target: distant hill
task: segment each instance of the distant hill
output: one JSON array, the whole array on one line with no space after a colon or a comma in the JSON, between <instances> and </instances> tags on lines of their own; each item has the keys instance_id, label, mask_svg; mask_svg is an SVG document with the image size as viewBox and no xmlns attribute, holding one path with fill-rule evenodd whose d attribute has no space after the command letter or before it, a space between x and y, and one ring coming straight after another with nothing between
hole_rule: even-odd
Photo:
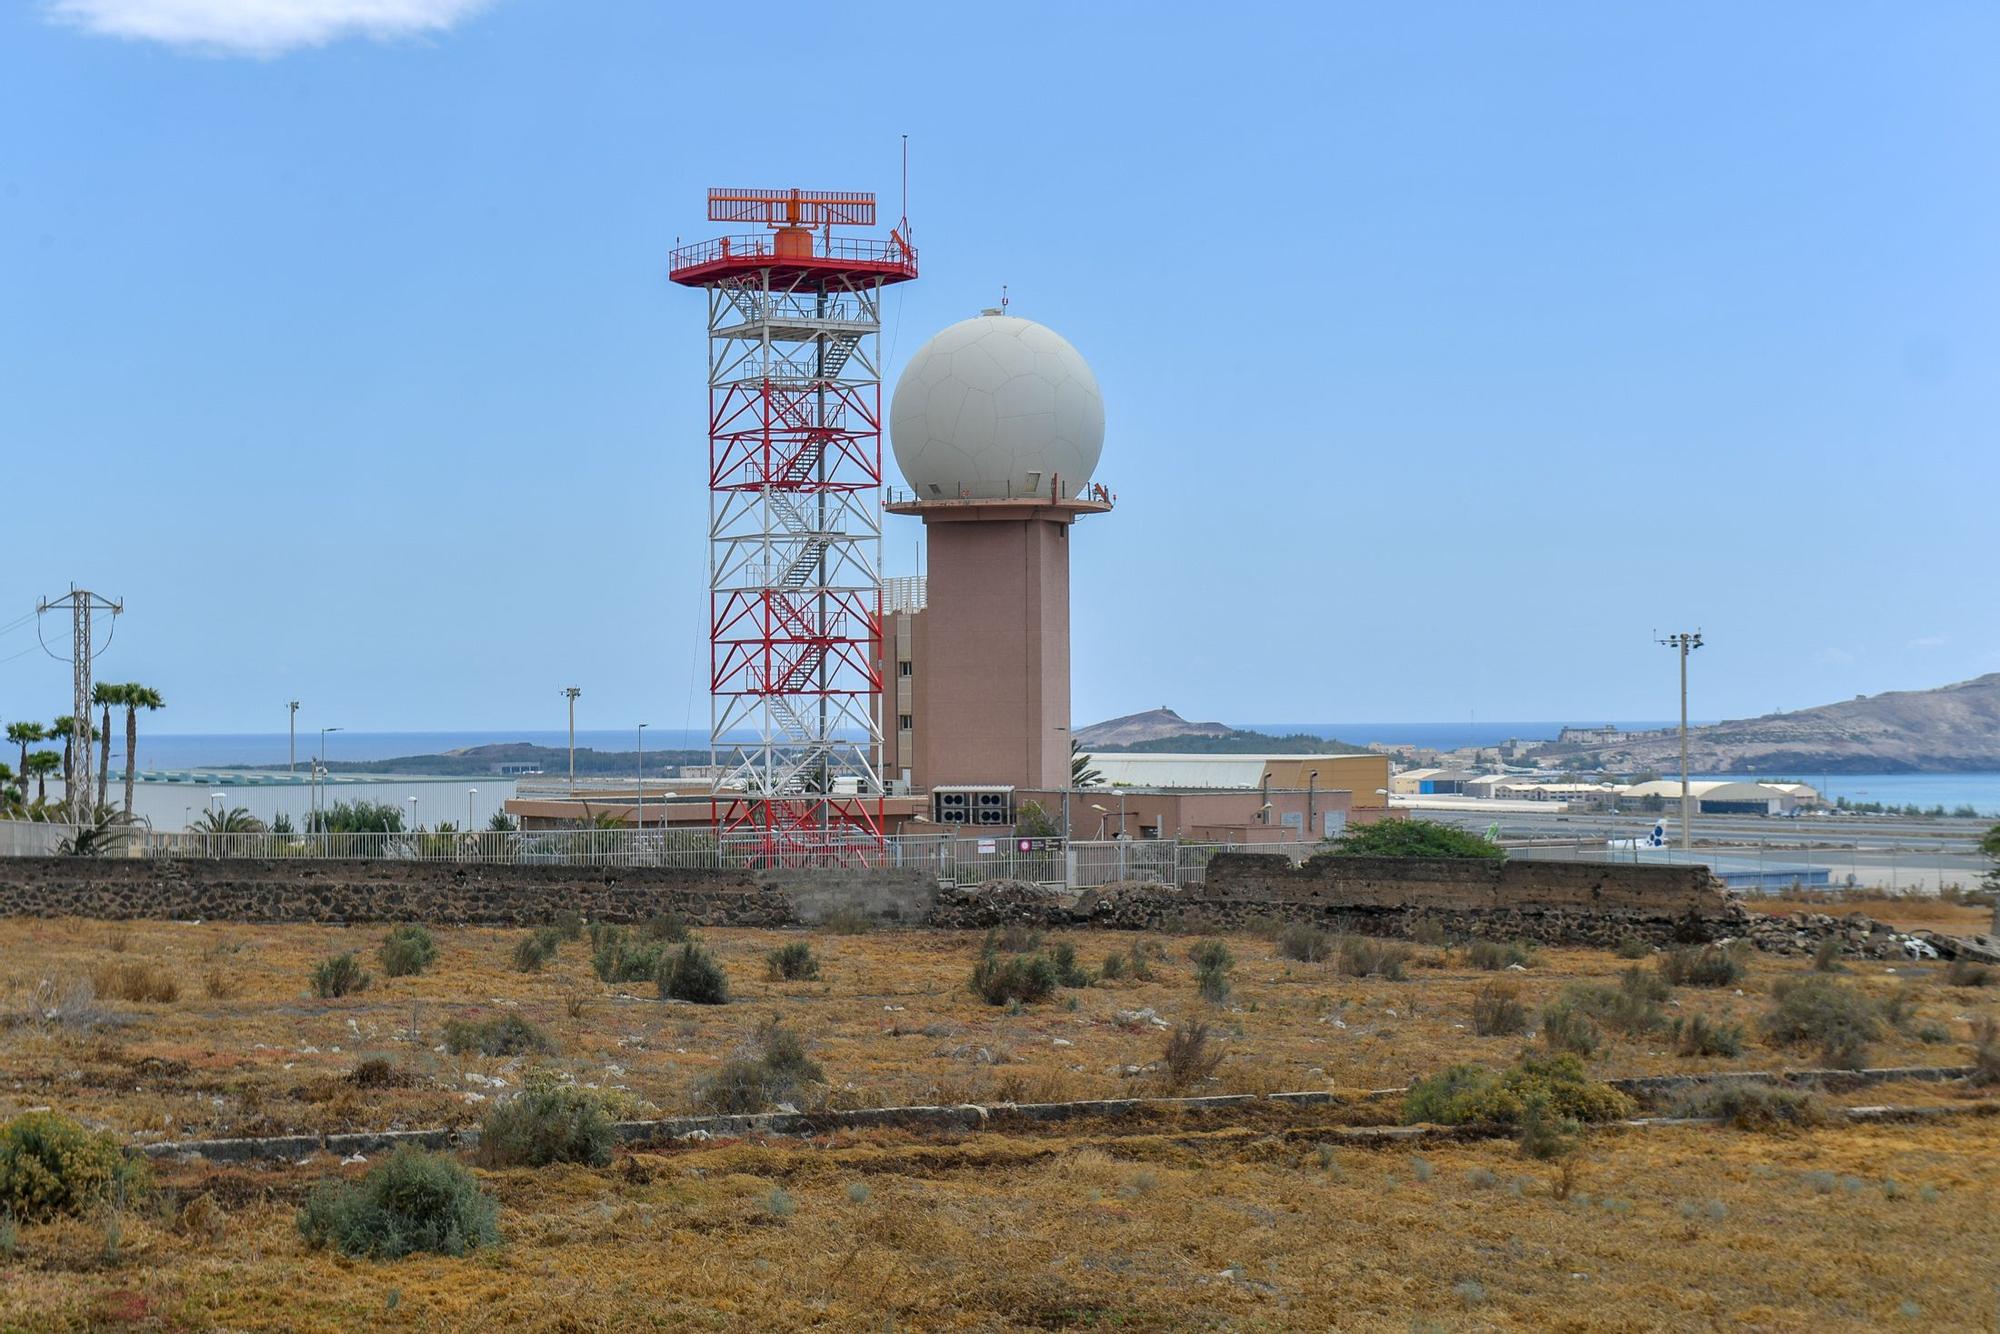
<instances>
[{"instance_id":1,"label":"distant hill","mask_svg":"<svg viewBox=\"0 0 2000 1334\"><path fill-rule=\"evenodd\" d=\"M1286 753L1291 754L1359 752L1365 748L1304 733L1279 736L1236 729L1217 722L1191 723L1169 708L1164 707L1102 722L1078 729L1074 737L1085 752L1136 752L1206 754Z\"/></svg>"},{"instance_id":2,"label":"distant hill","mask_svg":"<svg viewBox=\"0 0 2000 1334\"><path fill-rule=\"evenodd\" d=\"M1928 690L1889 692L1795 711L1690 728L1690 769L1703 773L1793 773L1954 772L2000 770L2000 672ZM1678 732L1669 730L1631 735L1609 744L1539 748L1534 755L1539 763L1621 770L1679 768Z\"/></svg>"},{"instance_id":3,"label":"distant hill","mask_svg":"<svg viewBox=\"0 0 2000 1334\"><path fill-rule=\"evenodd\" d=\"M437 753L366 761L327 760L326 770L339 773L482 777L499 773L501 766L531 765L548 774L568 774L568 749L524 743L495 743ZM607 752L579 746L575 752L577 775L630 777L638 772L639 752ZM647 775L664 775L681 765L708 763L706 750L648 750L643 754ZM257 766L269 770L286 769L286 765Z\"/></svg>"}]
</instances>

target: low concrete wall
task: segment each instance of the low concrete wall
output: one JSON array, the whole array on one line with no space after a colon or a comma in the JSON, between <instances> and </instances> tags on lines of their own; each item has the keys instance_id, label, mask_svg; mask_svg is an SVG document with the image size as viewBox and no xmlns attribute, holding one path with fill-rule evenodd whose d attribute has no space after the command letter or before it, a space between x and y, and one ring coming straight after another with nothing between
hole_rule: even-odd
<instances>
[{"instance_id":1,"label":"low concrete wall","mask_svg":"<svg viewBox=\"0 0 2000 1334\"><path fill-rule=\"evenodd\" d=\"M593 920L634 923L668 911L707 925L776 926L811 924L845 903L886 921L922 922L937 892L933 878L917 870L844 870L802 877L799 873L519 866L387 861L94 859L22 857L0 859L0 916L335 922L392 921L513 926L543 924L566 908Z\"/></svg>"}]
</instances>

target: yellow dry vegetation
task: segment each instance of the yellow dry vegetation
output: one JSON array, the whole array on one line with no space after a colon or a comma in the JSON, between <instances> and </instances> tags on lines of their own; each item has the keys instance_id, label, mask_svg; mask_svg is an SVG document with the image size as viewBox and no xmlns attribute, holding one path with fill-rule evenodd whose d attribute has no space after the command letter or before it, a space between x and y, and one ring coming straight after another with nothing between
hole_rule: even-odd
<instances>
[{"instance_id":1,"label":"yellow dry vegetation","mask_svg":"<svg viewBox=\"0 0 2000 1334\"><path fill-rule=\"evenodd\" d=\"M611 1167L479 1172L501 1204L502 1248L464 1258L351 1261L304 1245L294 1220L311 1183L362 1164L229 1168L163 1163L156 1197L119 1215L110 1255L103 1217L21 1227L0 1267L0 1328L82 1329L134 1323L177 1328L858 1328L1577 1329L1990 1327L2000 1233L2000 1136L1962 1090L1911 1085L1861 1090L1845 1101L1941 1104L1967 1115L1773 1135L1690 1127L1594 1130L1584 1138L1570 1181L1502 1141L1327 1148L1340 1124L1394 1120L1394 1100L1351 1100L1320 1109L997 1129L980 1135L844 1134L823 1142L696 1142L621 1153ZM134 1139L472 1123L539 1065L604 1089L626 1114L689 1111L695 1086L776 1014L798 1030L827 1074L826 1106L1156 1093L1162 1022L1207 1021L1227 1055L1207 1092L1387 1088L1462 1061L1511 1062L1524 1039L1472 1034L1470 1000L1497 975L1469 967L1460 951L1419 947L1407 982L1344 978L1330 964L1287 961L1262 935L1231 935L1233 995L1220 1007L1197 999L1187 937L1070 932L1085 965L1138 945L1152 979L1106 982L1010 1013L967 990L978 934L911 931L813 938L821 981L768 982L762 957L798 933L705 930L738 999L723 1008L662 1003L645 984L600 985L580 941L535 975L508 966L519 931L437 928L438 963L422 975L387 980L371 959L384 928L6 920L0 931L0 1116L45 1105ZM1879 1000L1902 995L1910 1016L1875 1048L1878 1064L1963 1063L1972 1021L2000 1010L1993 990L1945 987L1938 967L1852 962L1842 980ZM1597 1076L1810 1064L1812 1054L1764 1048L1753 1034L1772 982L1809 964L1758 956L1739 989L1676 988L1667 1013L1738 1019L1754 1037L1735 1060L1678 1058L1661 1037L1615 1038L1590 1064ZM444 1022L516 1013L548 1030L555 1050L533 1057L454 1056L440 1049ZM1601 951L1549 950L1511 980L1532 1009L1574 982L1614 984L1627 963ZM74 985L116 955L165 969L182 983L173 1003L82 1001ZM370 989L336 1001L311 998L305 980L316 961L351 948L377 973ZM371 1058L387 1060L395 1078L348 1079Z\"/></svg>"}]
</instances>

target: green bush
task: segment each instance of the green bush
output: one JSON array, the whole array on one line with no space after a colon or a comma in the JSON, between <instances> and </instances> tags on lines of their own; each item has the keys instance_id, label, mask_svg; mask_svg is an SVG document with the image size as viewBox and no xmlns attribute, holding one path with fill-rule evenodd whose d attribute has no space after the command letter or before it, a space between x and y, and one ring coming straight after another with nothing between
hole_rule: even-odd
<instances>
[{"instance_id":1,"label":"green bush","mask_svg":"<svg viewBox=\"0 0 2000 1334\"><path fill-rule=\"evenodd\" d=\"M1646 958L1651 952L1651 947L1643 940L1630 936L1619 939L1615 952L1617 957L1626 960L1638 960Z\"/></svg>"},{"instance_id":2,"label":"green bush","mask_svg":"<svg viewBox=\"0 0 2000 1334\"><path fill-rule=\"evenodd\" d=\"M810 1058L799 1035L772 1018L759 1027L754 1054L739 1056L723 1064L712 1077L697 1086L696 1105L712 1114L742 1115L766 1110L773 1102L793 1100L806 1085L825 1082L824 1070Z\"/></svg>"},{"instance_id":3,"label":"green bush","mask_svg":"<svg viewBox=\"0 0 2000 1334\"><path fill-rule=\"evenodd\" d=\"M708 1005L725 1004L729 998L726 974L714 957L699 943L687 940L676 950L661 957L655 976L658 993L663 999L673 999Z\"/></svg>"},{"instance_id":4,"label":"green bush","mask_svg":"<svg viewBox=\"0 0 2000 1334\"><path fill-rule=\"evenodd\" d=\"M1356 977L1376 976L1391 981L1406 981L1406 966L1413 955L1412 949L1404 944L1348 935L1341 939L1337 953L1336 971L1343 976Z\"/></svg>"},{"instance_id":5,"label":"green bush","mask_svg":"<svg viewBox=\"0 0 2000 1334\"><path fill-rule=\"evenodd\" d=\"M1569 998L1560 998L1544 1007L1541 1018L1540 1037L1551 1050L1583 1056L1593 1055L1602 1043L1602 1030L1585 1009Z\"/></svg>"},{"instance_id":6,"label":"green bush","mask_svg":"<svg viewBox=\"0 0 2000 1334\"><path fill-rule=\"evenodd\" d=\"M1576 983L1564 989L1560 1000L1604 1028L1634 1036L1656 1032L1666 1026L1666 1018L1659 1005L1669 992L1665 982L1635 965L1621 973L1620 985L1614 987Z\"/></svg>"},{"instance_id":7,"label":"green bush","mask_svg":"<svg viewBox=\"0 0 2000 1334\"><path fill-rule=\"evenodd\" d=\"M81 1215L101 1205L121 1203L142 1191L148 1181L143 1159L128 1159L113 1136L92 1132L70 1118L50 1112L28 1112L0 1126L0 1215L34 1222L60 1214Z\"/></svg>"},{"instance_id":8,"label":"green bush","mask_svg":"<svg viewBox=\"0 0 2000 1334\"><path fill-rule=\"evenodd\" d=\"M1814 951L1812 965L1814 971L1820 973L1837 973L1846 971L1841 959L1844 947L1843 941L1836 935L1830 935L1822 940Z\"/></svg>"},{"instance_id":9,"label":"green bush","mask_svg":"<svg viewBox=\"0 0 2000 1334\"><path fill-rule=\"evenodd\" d=\"M1233 958L1221 940L1207 940L1197 944L1190 954L1196 968L1198 992L1202 999L1213 1004L1221 1004L1228 998L1231 988L1229 972L1233 965Z\"/></svg>"},{"instance_id":10,"label":"green bush","mask_svg":"<svg viewBox=\"0 0 2000 1334\"><path fill-rule=\"evenodd\" d=\"M1741 1053L1744 1037L1742 1024L1713 1020L1699 1013L1673 1020L1670 1031L1677 1053L1684 1057L1735 1057Z\"/></svg>"},{"instance_id":11,"label":"green bush","mask_svg":"<svg viewBox=\"0 0 2000 1334\"><path fill-rule=\"evenodd\" d=\"M1745 1130L1765 1130L1788 1126L1808 1127L1835 1124L1840 1118L1839 1110L1815 1093L1765 1084L1731 1080L1692 1090L1671 1101L1665 1114L1689 1119L1721 1119Z\"/></svg>"},{"instance_id":12,"label":"green bush","mask_svg":"<svg viewBox=\"0 0 2000 1334\"><path fill-rule=\"evenodd\" d=\"M1316 963L1328 959L1333 949L1333 939L1328 933L1308 923L1293 923L1286 926L1278 933L1276 942L1279 954L1283 957L1303 962Z\"/></svg>"},{"instance_id":13,"label":"green bush","mask_svg":"<svg viewBox=\"0 0 2000 1334\"><path fill-rule=\"evenodd\" d=\"M545 1052L553 1049L553 1044L542 1029L518 1015L509 1015L483 1020L450 1020L445 1023L443 1036L447 1050L456 1055L474 1052L490 1057L509 1056L532 1052Z\"/></svg>"},{"instance_id":14,"label":"green bush","mask_svg":"<svg viewBox=\"0 0 2000 1334\"><path fill-rule=\"evenodd\" d=\"M1472 943L1466 950L1467 962L1474 968L1491 971L1501 970L1513 966L1528 967L1533 965L1536 955L1532 946L1521 942L1504 943L1481 940Z\"/></svg>"},{"instance_id":15,"label":"green bush","mask_svg":"<svg viewBox=\"0 0 2000 1334\"><path fill-rule=\"evenodd\" d=\"M564 942L575 942L582 938L585 927L583 919L579 913L571 909L561 909L554 914L552 925Z\"/></svg>"},{"instance_id":16,"label":"green bush","mask_svg":"<svg viewBox=\"0 0 2000 1334\"><path fill-rule=\"evenodd\" d=\"M1106 955L1100 970L1100 977L1105 980L1119 980L1125 975L1126 965L1126 956L1121 952L1114 951Z\"/></svg>"},{"instance_id":17,"label":"green bush","mask_svg":"<svg viewBox=\"0 0 2000 1334\"><path fill-rule=\"evenodd\" d=\"M1213 1077L1225 1058L1225 1052L1210 1045L1211 1031L1205 1023L1198 1022L1176 1024L1169 1033L1164 1047L1160 1066L1163 1080L1170 1089L1181 1090L1204 1082Z\"/></svg>"},{"instance_id":18,"label":"green bush","mask_svg":"<svg viewBox=\"0 0 2000 1334\"><path fill-rule=\"evenodd\" d=\"M1608 1085L1589 1079L1580 1058L1566 1053L1544 1058L1524 1056L1520 1064L1502 1074L1478 1065L1458 1065L1413 1086L1405 1094L1403 1121L1407 1123L1520 1125L1531 1101L1542 1100L1547 1115L1580 1122L1601 1122L1629 1117L1633 1109L1632 1100Z\"/></svg>"},{"instance_id":19,"label":"green bush","mask_svg":"<svg viewBox=\"0 0 2000 1334\"><path fill-rule=\"evenodd\" d=\"M1471 1012L1474 1033L1481 1036L1511 1035L1525 1031L1528 1025L1528 1012L1519 999L1518 988L1509 983L1494 980L1482 987L1474 996Z\"/></svg>"},{"instance_id":20,"label":"green bush","mask_svg":"<svg viewBox=\"0 0 2000 1334\"><path fill-rule=\"evenodd\" d=\"M1366 857L1502 859L1506 851L1482 837L1444 823L1415 819L1396 819L1354 826L1315 856Z\"/></svg>"},{"instance_id":21,"label":"green bush","mask_svg":"<svg viewBox=\"0 0 2000 1334\"><path fill-rule=\"evenodd\" d=\"M479 1151L481 1162L496 1167L524 1166L537 1167L559 1162L576 1162L596 1167L610 1164L617 1133L601 1099L587 1091L557 1083L540 1071L531 1077L520 1094L492 1108L482 1123Z\"/></svg>"},{"instance_id":22,"label":"green bush","mask_svg":"<svg viewBox=\"0 0 2000 1334\"><path fill-rule=\"evenodd\" d=\"M1053 945L1050 950L1050 959L1056 971L1058 982L1061 987L1073 989L1085 988L1091 985L1092 980L1091 974L1078 963L1075 946L1071 942L1063 941Z\"/></svg>"},{"instance_id":23,"label":"green bush","mask_svg":"<svg viewBox=\"0 0 2000 1334\"><path fill-rule=\"evenodd\" d=\"M399 977L420 974L434 962L438 952L434 936L422 925L398 925L389 932L380 950L380 961L386 976Z\"/></svg>"},{"instance_id":24,"label":"green bush","mask_svg":"<svg viewBox=\"0 0 2000 1334\"><path fill-rule=\"evenodd\" d=\"M359 963L353 951L329 958L316 967L311 977L311 987L314 995L323 999L337 998L365 990L372 984L372 977Z\"/></svg>"},{"instance_id":25,"label":"green bush","mask_svg":"<svg viewBox=\"0 0 2000 1334\"><path fill-rule=\"evenodd\" d=\"M639 932L643 938L657 942L678 944L690 939L690 929L686 921L677 913L667 912L655 915L640 925Z\"/></svg>"},{"instance_id":26,"label":"green bush","mask_svg":"<svg viewBox=\"0 0 2000 1334\"><path fill-rule=\"evenodd\" d=\"M421 1250L456 1256L500 1242L497 1203L481 1191L475 1178L464 1166L447 1157L404 1146L373 1167L359 1183L326 1182L310 1192L297 1222L304 1240L316 1247L331 1245L350 1257L396 1259Z\"/></svg>"},{"instance_id":27,"label":"green bush","mask_svg":"<svg viewBox=\"0 0 2000 1334\"><path fill-rule=\"evenodd\" d=\"M818 980L820 976L820 962L807 941L794 941L768 953L766 959L768 978L774 981Z\"/></svg>"},{"instance_id":28,"label":"green bush","mask_svg":"<svg viewBox=\"0 0 2000 1334\"><path fill-rule=\"evenodd\" d=\"M1762 1027L1766 1040L1776 1046L1811 1046L1817 1048L1822 1062L1829 1067L1859 1069L1865 1065L1870 1045L1881 1036L1881 1020L1876 1005L1830 976L1815 974L1782 979L1773 986L1774 1005L1763 1018Z\"/></svg>"},{"instance_id":29,"label":"green bush","mask_svg":"<svg viewBox=\"0 0 2000 1334\"><path fill-rule=\"evenodd\" d=\"M1004 1005L1011 1001L1029 1003L1045 1000L1053 994L1061 983L1054 962L1044 953L1007 955L1003 958L996 950L983 951L970 979L970 988L990 1005Z\"/></svg>"},{"instance_id":30,"label":"green bush","mask_svg":"<svg viewBox=\"0 0 2000 1334\"><path fill-rule=\"evenodd\" d=\"M644 944L635 939L627 929L619 926L593 922L589 929L593 952L592 963L594 971L601 981L611 983L653 980L658 974L664 947L659 943Z\"/></svg>"},{"instance_id":31,"label":"green bush","mask_svg":"<svg viewBox=\"0 0 2000 1334\"><path fill-rule=\"evenodd\" d=\"M545 964L556 957L563 937L559 928L551 926L537 929L517 942L511 957L512 966L519 972L539 972Z\"/></svg>"},{"instance_id":32,"label":"green bush","mask_svg":"<svg viewBox=\"0 0 2000 1334\"><path fill-rule=\"evenodd\" d=\"M1745 973L1745 962L1742 950L1710 944L1697 947L1687 946L1673 948L1661 955L1657 962L1660 976L1669 984L1713 987L1734 986Z\"/></svg>"}]
</instances>

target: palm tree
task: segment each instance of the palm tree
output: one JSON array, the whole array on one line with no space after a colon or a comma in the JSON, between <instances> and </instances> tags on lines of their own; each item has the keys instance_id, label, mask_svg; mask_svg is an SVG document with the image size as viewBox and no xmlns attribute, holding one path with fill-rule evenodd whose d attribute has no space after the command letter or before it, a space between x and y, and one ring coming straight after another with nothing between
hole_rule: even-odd
<instances>
[{"instance_id":1,"label":"palm tree","mask_svg":"<svg viewBox=\"0 0 2000 1334\"><path fill-rule=\"evenodd\" d=\"M36 751L28 755L24 771L24 782L27 775L33 775L37 784L36 801L38 805L46 805L46 784L48 776L63 765L62 757L55 751Z\"/></svg>"},{"instance_id":2,"label":"palm tree","mask_svg":"<svg viewBox=\"0 0 2000 1334\"><path fill-rule=\"evenodd\" d=\"M107 802L108 775L110 751L111 710L113 705L122 702L122 693L125 687L116 684L99 682L93 685L92 704L102 709L102 720L99 736L100 750L96 800L97 805L102 806Z\"/></svg>"},{"instance_id":3,"label":"palm tree","mask_svg":"<svg viewBox=\"0 0 2000 1334\"><path fill-rule=\"evenodd\" d=\"M126 706L126 760L124 778L124 813L130 817L133 809L136 758L136 716L140 707L152 712L164 707L164 699L157 690L137 683L125 683L119 687L120 701Z\"/></svg>"},{"instance_id":4,"label":"palm tree","mask_svg":"<svg viewBox=\"0 0 2000 1334\"><path fill-rule=\"evenodd\" d=\"M223 834L264 832L266 826L243 807L233 807L226 810L210 808L188 826L190 832L201 834Z\"/></svg>"},{"instance_id":5,"label":"palm tree","mask_svg":"<svg viewBox=\"0 0 2000 1334\"><path fill-rule=\"evenodd\" d=\"M22 787L15 786L15 776L12 769L0 762L0 813L11 813L17 808L24 804L25 793Z\"/></svg>"},{"instance_id":6,"label":"palm tree","mask_svg":"<svg viewBox=\"0 0 2000 1334\"><path fill-rule=\"evenodd\" d=\"M61 753L61 768L65 784L66 794L71 788L70 777L72 773L72 746L75 728L75 718L71 715L64 715L56 718L49 730L49 739L63 741L63 749Z\"/></svg>"},{"instance_id":7,"label":"palm tree","mask_svg":"<svg viewBox=\"0 0 2000 1334\"><path fill-rule=\"evenodd\" d=\"M44 728L39 722L15 722L7 725L6 736L8 742L20 746L20 762L19 771L24 782L28 773L28 748L31 743L49 739Z\"/></svg>"},{"instance_id":8,"label":"palm tree","mask_svg":"<svg viewBox=\"0 0 2000 1334\"><path fill-rule=\"evenodd\" d=\"M1080 743L1073 738L1071 746L1071 768L1070 787L1075 788L1089 788L1101 785L1103 780L1101 772L1092 767L1092 756L1083 752Z\"/></svg>"}]
</instances>

